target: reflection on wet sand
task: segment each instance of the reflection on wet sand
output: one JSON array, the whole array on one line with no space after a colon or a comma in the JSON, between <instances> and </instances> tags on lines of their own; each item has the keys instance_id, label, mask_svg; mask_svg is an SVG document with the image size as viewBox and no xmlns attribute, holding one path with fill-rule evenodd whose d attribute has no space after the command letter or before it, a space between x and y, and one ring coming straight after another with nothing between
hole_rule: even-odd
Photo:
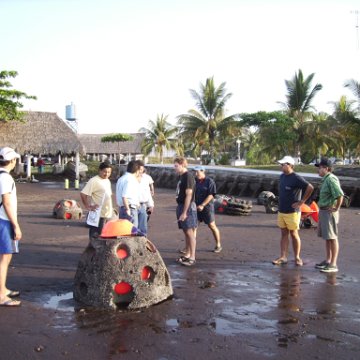
<instances>
[{"instance_id":1,"label":"reflection on wet sand","mask_svg":"<svg viewBox=\"0 0 360 360\"><path fill-rule=\"evenodd\" d=\"M301 271L298 269L283 269L280 273L279 291L278 302L278 307L280 311L278 321L279 331L277 339L279 347L287 347L289 342L297 342L297 338L299 335L299 326L294 329L291 325L300 325L300 321L298 313L302 312L301 305L302 300L301 293Z\"/></svg>"},{"instance_id":2,"label":"reflection on wet sand","mask_svg":"<svg viewBox=\"0 0 360 360\"><path fill-rule=\"evenodd\" d=\"M326 275L323 283L318 287L319 291L319 299L316 305L316 313L319 315L332 315L337 313L337 308L339 305L336 300L337 300L337 295L338 291L337 286L338 285L337 281L337 277L335 273L330 273Z\"/></svg>"}]
</instances>

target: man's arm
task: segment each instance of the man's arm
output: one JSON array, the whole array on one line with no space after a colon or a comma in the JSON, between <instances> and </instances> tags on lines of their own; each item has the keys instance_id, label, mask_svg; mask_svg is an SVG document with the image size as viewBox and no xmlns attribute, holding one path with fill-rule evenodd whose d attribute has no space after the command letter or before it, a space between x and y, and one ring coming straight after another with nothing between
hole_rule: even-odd
<instances>
[{"instance_id":1,"label":"man's arm","mask_svg":"<svg viewBox=\"0 0 360 360\"><path fill-rule=\"evenodd\" d=\"M302 205L308 200L312 193L314 189L314 188L310 183L308 184L303 197L301 201L296 202L293 204L292 205L293 208L298 208Z\"/></svg>"},{"instance_id":2,"label":"man's arm","mask_svg":"<svg viewBox=\"0 0 360 360\"><path fill-rule=\"evenodd\" d=\"M179 218L180 221L184 221L187 217L187 212L190 206L193 193L193 190L189 188L190 189L186 189L185 194L186 194L184 204L183 211Z\"/></svg>"},{"instance_id":3,"label":"man's arm","mask_svg":"<svg viewBox=\"0 0 360 360\"><path fill-rule=\"evenodd\" d=\"M202 203L197 206L198 210L201 211L203 210L205 206L209 204L214 198L215 197L211 194L209 194L203 201Z\"/></svg>"},{"instance_id":4,"label":"man's arm","mask_svg":"<svg viewBox=\"0 0 360 360\"><path fill-rule=\"evenodd\" d=\"M80 195L81 200L83 204L86 209L91 211L95 210L98 206L97 204L91 205L91 196L85 194L81 192Z\"/></svg>"},{"instance_id":5,"label":"man's arm","mask_svg":"<svg viewBox=\"0 0 360 360\"><path fill-rule=\"evenodd\" d=\"M342 204L344 196L343 198L343 196L339 196L337 199L337 201L335 205L336 206L331 209L334 212L338 211L340 208Z\"/></svg>"}]
</instances>

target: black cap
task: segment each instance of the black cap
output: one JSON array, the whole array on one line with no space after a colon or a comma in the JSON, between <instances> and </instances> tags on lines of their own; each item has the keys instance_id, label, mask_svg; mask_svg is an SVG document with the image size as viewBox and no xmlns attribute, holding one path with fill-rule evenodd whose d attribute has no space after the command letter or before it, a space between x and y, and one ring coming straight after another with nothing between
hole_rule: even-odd
<instances>
[{"instance_id":1,"label":"black cap","mask_svg":"<svg viewBox=\"0 0 360 360\"><path fill-rule=\"evenodd\" d=\"M332 167L332 163L330 159L326 158L321 158L320 162L315 164L316 167L321 167L319 166L327 167L331 168Z\"/></svg>"}]
</instances>

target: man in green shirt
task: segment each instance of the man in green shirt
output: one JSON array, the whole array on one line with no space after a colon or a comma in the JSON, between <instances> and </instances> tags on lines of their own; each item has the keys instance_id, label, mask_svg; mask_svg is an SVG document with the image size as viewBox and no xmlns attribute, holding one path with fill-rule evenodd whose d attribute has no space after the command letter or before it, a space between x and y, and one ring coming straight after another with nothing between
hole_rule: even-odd
<instances>
[{"instance_id":1,"label":"man in green shirt","mask_svg":"<svg viewBox=\"0 0 360 360\"><path fill-rule=\"evenodd\" d=\"M330 160L326 158L322 158L320 163L314 165L318 167L319 176L322 178L318 203L319 211L318 236L326 240L326 260L322 261L314 266L322 272L333 273L338 271L337 260L339 251L338 234L339 210L342 203L344 194L341 188L339 180L332 172L332 164Z\"/></svg>"}]
</instances>

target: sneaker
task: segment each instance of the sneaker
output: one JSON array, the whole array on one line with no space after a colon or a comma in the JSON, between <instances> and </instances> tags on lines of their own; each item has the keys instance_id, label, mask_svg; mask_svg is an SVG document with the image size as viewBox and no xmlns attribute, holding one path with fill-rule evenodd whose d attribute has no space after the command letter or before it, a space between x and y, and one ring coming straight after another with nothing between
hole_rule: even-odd
<instances>
[{"instance_id":1,"label":"sneaker","mask_svg":"<svg viewBox=\"0 0 360 360\"><path fill-rule=\"evenodd\" d=\"M339 272L338 271L338 270L337 266L327 265L327 266L319 270L322 272L329 273Z\"/></svg>"},{"instance_id":2,"label":"sneaker","mask_svg":"<svg viewBox=\"0 0 360 360\"><path fill-rule=\"evenodd\" d=\"M328 266L330 264L325 260L320 263L316 264L315 263L315 268L320 269L322 269Z\"/></svg>"}]
</instances>

